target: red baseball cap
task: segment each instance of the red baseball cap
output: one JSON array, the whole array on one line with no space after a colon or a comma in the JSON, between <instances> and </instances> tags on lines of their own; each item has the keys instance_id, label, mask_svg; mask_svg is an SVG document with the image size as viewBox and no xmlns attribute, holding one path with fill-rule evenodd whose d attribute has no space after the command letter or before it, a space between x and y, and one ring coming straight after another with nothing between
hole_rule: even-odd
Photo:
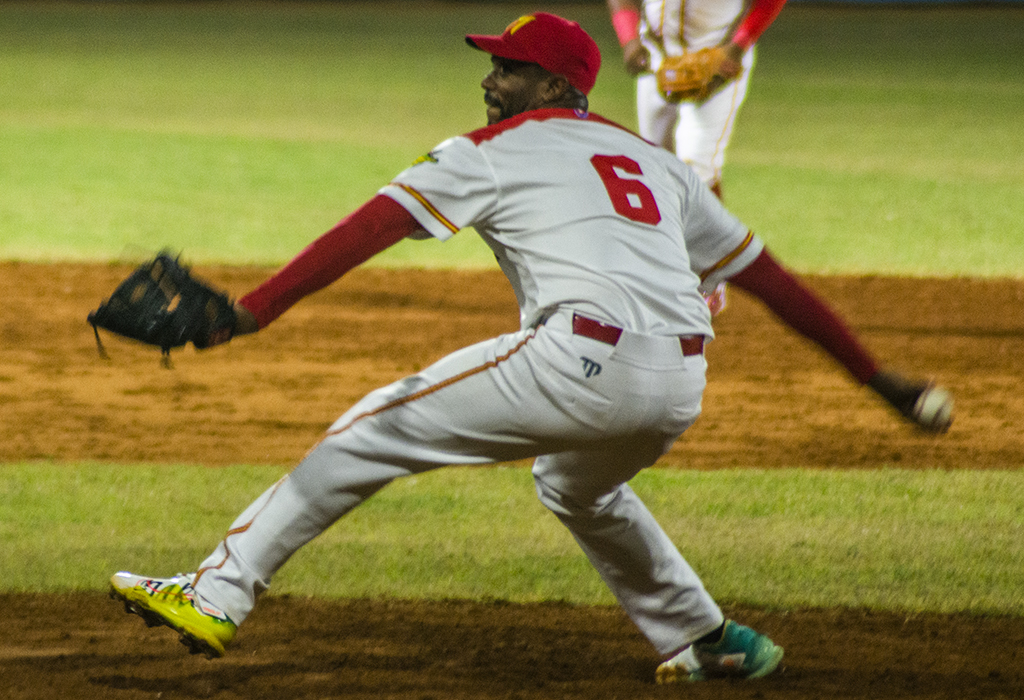
<instances>
[{"instance_id":1,"label":"red baseball cap","mask_svg":"<svg viewBox=\"0 0 1024 700\"><path fill-rule=\"evenodd\" d=\"M589 34L576 23L548 13L539 12L523 16L511 23L500 36L466 35L466 42L471 46L498 57L538 64L551 73L563 75L572 86L587 95L595 83L601 61L600 50Z\"/></svg>"}]
</instances>

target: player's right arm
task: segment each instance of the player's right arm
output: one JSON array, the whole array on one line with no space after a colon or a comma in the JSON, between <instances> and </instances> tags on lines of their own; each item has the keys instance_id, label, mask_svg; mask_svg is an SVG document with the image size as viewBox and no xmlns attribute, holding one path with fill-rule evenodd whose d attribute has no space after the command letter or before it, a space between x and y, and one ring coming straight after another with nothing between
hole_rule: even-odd
<instances>
[{"instance_id":1,"label":"player's right arm","mask_svg":"<svg viewBox=\"0 0 1024 700\"><path fill-rule=\"evenodd\" d=\"M848 370L858 382L871 388L907 419L928 432L940 433L948 431L953 419L953 403L948 391L929 382L913 380L892 369L883 369L835 311L803 284L797 275L780 266L765 249L750 265L729 278L731 283L757 297L785 323L820 346Z\"/></svg>"},{"instance_id":2,"label":"player's right arm","mask_svg":"<svg viewBox=\"0 0 1024 700\"><path fill-rule=\"evenodd\" d=\"M695 175L685 169L680 173L687 190L688 225L683 233L693 272L700 277L704 289L713 289L719 282L727 281L756 297L784 323L825 350L861 384L867 383L878 371L880 365L836 312L799 279L797 275L781 266L766 250L762 241L724 207L706 187L694 183Z\"/></svg>"},{"instance_id":3,"label":"player's right arm","mask_svg":"<svg viewBox=\"0 0 1024 700\"><path fill-rule=\"evenodd\" d=\"M611 22L623 51L623 59L625 67L628 73L633 76L650 70L650 54L640 41L639 26L642 9L642 3L638 0L606 0L611 18Z\"/></svg>"},{"instance_id":4,"label":"player's right arm","mask_svg":"<svg viewBox=\"0 0 1024 700\"><path fill-rule=\"evenodd\" d=\"M802 282L796 275L779 264L765 248L748 266L728 278L729 282L756 297L784 323L821 347L846 369L857 382L866 385L879 370L878 362L833 309Z\"/></svg>"}]
</instances>

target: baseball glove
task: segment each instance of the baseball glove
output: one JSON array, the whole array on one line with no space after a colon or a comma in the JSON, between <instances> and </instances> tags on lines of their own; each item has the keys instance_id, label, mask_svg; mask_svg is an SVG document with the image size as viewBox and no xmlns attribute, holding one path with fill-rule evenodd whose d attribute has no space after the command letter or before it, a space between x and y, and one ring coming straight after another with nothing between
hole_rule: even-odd
<instances>
[{"instance_id":1,"label":"baseball glove","mask_svg":"<svg viewBox=\"0 0 1024 700\"><path fill-rule=\"evenodd\" d=\"M100 352L104 354L97 329L102 328L143 343L159 347L166 358L172 348L181 347L191 341L197 349L207 348L230 340L236 323L236 315L228 296L192 276L190 270L164 250L149 262L142 264L114 290L112 296L88 315L87 321L93 326Z\"/></svg>"},{"instance_id":2,"label":"baseball glove","mask_svg":"<svg viewBox=\"0 0 1024 700\"><path fill-rule=\"evenodd\" d=\"M724 47L718 46L676 56L665 57L656 74L658 89L669 102L691 101L700 102L705 100L727 82L739 74L741 67L739 63L731 58Z\"/></svg>"}]
</instances>

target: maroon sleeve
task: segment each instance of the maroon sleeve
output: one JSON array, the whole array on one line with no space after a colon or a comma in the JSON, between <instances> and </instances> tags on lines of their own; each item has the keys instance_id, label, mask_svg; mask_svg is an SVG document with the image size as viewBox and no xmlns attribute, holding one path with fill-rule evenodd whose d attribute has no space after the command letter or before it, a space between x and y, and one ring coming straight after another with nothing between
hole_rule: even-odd
<instances>
[{"instance_id":1,"label":"maroon sleeve","mask_svg":"<svg viewBox=\"0 0 1024 700\"><path fill-rule=\"evenodd\" d=\"M730 283L750 293L759 299L786 324L821 347L850 372L855 379L863 385L879 370L878 363L839 316L820 298L774 260L766 249L747 267L729 279Z\"/></svg>"},{"instance_id":2,"label":"maroon sleeve","mask_svg":"<svg viewBox=\"0 0 1024 700\"><path fill-rule=\"evenodd\" d=\"M753 45L777 16L787 0L755 0L754 4L732 37L732 42L746 49Z\"/></svg>"},{"instance_id":3,"label":"maroon sleeve","mask_svg":"<svg viewBox=\"0 0 1024 700\"><path fill-rule=\"evenodd\" d=\"M240 299L239 303L253 313L261 330L302 298L327 286L355 267L419 229L420 225L402 206L389 197L377 195L308 246L297 256L261 285Z\"/></svg>"}]
</instances>

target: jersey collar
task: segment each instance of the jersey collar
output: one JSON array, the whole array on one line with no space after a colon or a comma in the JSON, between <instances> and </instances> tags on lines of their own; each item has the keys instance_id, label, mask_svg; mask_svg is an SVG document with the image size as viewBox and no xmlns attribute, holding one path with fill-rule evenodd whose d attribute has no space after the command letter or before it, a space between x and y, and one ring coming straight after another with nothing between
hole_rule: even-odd
<instances>
[{"instance_id":1,"label":"jersey collar","mask_svg":"<svg viewBox=\"0 0 1024 700\"><path fill-rule=\"evenodd\" d=\"M503 133L529 122L559 119L594 122L612 126L631 133L631 131L620 125L592 112L577 109L559 108L545 108L541 109L530 110L492 125L468 133L464 135L476 145L490 140Z\"/></svg>"}]
</instances>

